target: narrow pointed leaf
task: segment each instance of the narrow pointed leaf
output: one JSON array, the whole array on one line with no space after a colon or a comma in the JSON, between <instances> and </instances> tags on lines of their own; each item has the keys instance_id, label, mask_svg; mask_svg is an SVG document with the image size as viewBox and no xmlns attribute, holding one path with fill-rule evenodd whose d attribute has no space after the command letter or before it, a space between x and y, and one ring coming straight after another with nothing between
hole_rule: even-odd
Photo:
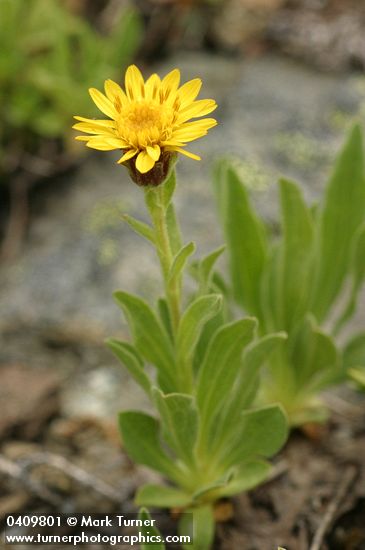
<instances>
[{"instance_id":1,"label":"narrow pointed leaf","mask_svg":"<svg viewBox=\"0 0 365 550\"><path fill-rule=\"evenodd\" d=\"M313 242L313 225L310 212L303 198L301 191L297 185L287 180L280 180L280 187L283 233L283 237L280 255L280 271L281 299L284 323L283 328L290 329L297 319L300 319L308 308L309 292L311 288L312 252Z\"/></svg>"},{"instance_id":2,"label":"narrow pointed leaf","mask_svg":"<svg viewBox=\"0 0 365 550\"><path fill-rule=\"evenodd\" d=\"M187 535L191 537L191 541L193 541L193 546L190 544L183 544L183 549L188 550L194 547L194 550L210 550L214 539L214 534L215 524L213 510L211 504L192 509L192 513L184 514L181 519L179 525L179 535Z\"/></svg>"},{"instance_id":3,"label":"narrow pointed leaf","mask_svg":"<svg viewBox=\"0 0 365 550\"><path fill-rule=\"evenodd\" d=\"M260 377L260 369L266 362L270 361L272 353L285 343L287 337L285 333L278 333L276 334L268 335L257 341L255 341L248 345L243 354L242 367L238 374L236 383L231 392L229 400L216 421L213 428L214 448L220 446L225 439L230 439L240 421L241 415L253 402L259 387Z\"/></svg>"},{"instance_id":4,"label":"narrow pointed leaf","mask_svg":"<svg viewBox=\"0 0 365 550\"><path fill-rule=\"evenodd\" d=\"M353 239L353 251L351 259L351 273L352 281L350 293L348 301L341 316L338 321L335 328L335 334L344 324L344 323L350 319L356 310L358 296L363 284L365 277L365 224L363 224L358 230Z\"/></svg>"},{"instance_id":5,"label":"narrow pointed leaf","mask_svg":"<svg viewBox=\"0 0 365 550\"><path fill-rule=\"evenodd\" d=\"M163 538L161 534L158 529L154 526L153 521L147 509L142 507L139 512L138 517L142 522L141 532L144 537L145 535L146 540L150 540L146 537L151 537L154 536L154 541L157 541L153 544L144 544L142 541L140 548L142 550L150 550L151 548L155 550L165 550L165 546L163 542ZM160 540L162 542L156 542Z\"/></svg>"},{"instance_id":6,"label":"narrow pointed leaf","mask_svg":"<svg viewBox=\"0 0 365 550\"><path fill-rule=\"evenodd\" d=\"M155 387L153 393L154 397L161 419L164 440L168 443L172 450L176 452L177 456L183 460L188 464L194 463L194 448L196 440L198 428L198 416L195 404L192 396L176 393L165 395Z\"/></svg>"},{"instance_id":7,"label":"narrow pointed leaf","mask_svg":"<svg viewBox=\"0 0 365 550\"><path fill-rule=\"evenodd\" d=\"M343 351L343 364L345 370L352 368L362 367L365 368L365 332L361 332L349 340Z\"/></svg>"},{"instance_id":8,"label":"narrow pointed leaf","mask_svg":"<svg viewBox=\"0 0 365 550\"><path fill-rule=\"evenodd\" d=\"M147 303L138 297L118 290L114 295L117 302L122 308L125 314L132 332L136 348L146 361L151 362L158 370L160 380L163 387L166 391L174 391L174 380L171 367L174 363L174 356L171 342L155 315Z\"/></svg>"},{"instance_id":9,"label":"narrow pointed leaf","mask_svg":"<svg viewBox=\"0 0 365 550\"><path fill-rule=\"evenodd\" d=\"M155 244L155 238L153 229L147 224L143 222L138 220L127 214L123 214L122 218L135 232L152 243Z\"/></svg>"},{"instance_id":10,"label":"narrow pointed leaf","mask_svg":"<svg viewBox=\"0 0 365 550\"><path fill-rule=\"evenodd\" d=\"M165 453L161 445L159 434L160 427L158 421L154 418L144 413L135 411L126 411L119 414L119 424L121 432L123 444L131 459L137 463L145 465L170 477L174 478L176 471L176 467L170 459Z\"/></svg>"},{"instance_id":11,"label":"narrow pointed leaf","mask_svg":"<svg viewBox=\"0 0 365 550\"><path fill-rule=\"evenodd\" d=\"M174 281L180 277L183 270L189 257L195 252L195 245L192 241L181 248L179 252L175 255L168 277L168 283L171 285Z\"/></svg>"},{"instance_id":12,"label":"narrow pointed leaf","mask_svg":"<svg viewBox=\"0 0 365 550\"><path fill-rule=\"evenodd\" d=\"M241 416L241 425L236 437L232 439L231 445L227 445L224 450L224 462L227 467L240 464L244 461L254 457L270 457L280 450L287 438L288 434L288 425L286 416L281 407L277 405L272 405L260 409L245 411Z\"/></svg>"},{"instance_id":13,"label":"narrow pointed leaf","mask_svg":"<svg viewBox=\"0 0 365 550\"><path fill-rule=\"evenodd\" d=\"M108 339L106 343L116 356L125 366L128 370L131 375L134 379L144 390L150 396L151 388L151 382L149 378L140 363L136 358L136 354L131 352L130 346L124 342L114 339Z\"/></svg>"},{"instance_id":14,"label":"narrow pointed leaf","mask_svg":"<svg viewBox=\"0 0 365 550\"><path fill-rule=\"evenodd\" d=\"M243 348L252 340L258 322L252 318L247 318L224 326L218 330L214 336L206 353L203 363L201 367L197 384L197 402L201 413L203 432L207 432L207 424L212 421L224 402L229 396L236 377L242 365L241 361Z\"/></svg>"},{"instance_id":15,"label":"narrow pointed leaf","mask_svg":"<svg viewBox=\"0 0 365 550\"><path fill-rule=\"evenodd\" d=\"M181 382L188 377L192 375L194 353L202 331L207 322L219 312L222 306L222 299L220 295L213 294L200 297L191 303L183 315L181 319L177 335L176 343L179 371Z\"/></svg>"},{"instance_id":16,"label":"narrow pointed leaf","mask_svg":"<svg viewBox=\"0 0 365 550\"><path fill-rule=\"evenodd\" d=\"M267 258L267 250L265 230L263 224L256 214L250 203L248 194L235 169L226 161L217 168L215 185L227 241L232 282L234 296L238 304L251 314L255 315L260 317L260 294L259 287L262 274Z\"/></svg>"},{"instance_id":17,"label":"narrow pointed leaf","mask_svg":"<svg viewBox=\"0 0 365 550\"><path fill-rule=\"evenodd\" d=\"M242 492L247 491L255 487L267 479L272 469L271 465L267 462L263 460L250 460L239 466L233 476L231 481L219 492L219 496L224 497L229 497Z\"/></svg>"},{"instance_id":18,"label":"narrow pointed leaf","mask_svg":"<svg viewBox=\"0 0 365 550\"><path fill-rule=\"evenodd\" d=\"M359 126L355 126L352 130L345 146L337 161L336 167L327 187L324 205L319 216L319 232L320 240L317 252L319 268L312 305L315 314L320 322L324 319L341 288L350 262L351 241L356 231L364 219L365 205L365 192L364 159L362 133Z\"/></svg>"},{"instance_id":19,"label":"narrow pointed leaf","mask_svg":"<svg viewBox=\"0 0 365 550\"><path fill-rule=\"evenodd\" d=\"M139 506L145 506L166 508L185 507L191 503L191 496L178 489L171 487L161 485L147 484L138 489L135 499L136 504Z\"/></svg>"}]
</instances>

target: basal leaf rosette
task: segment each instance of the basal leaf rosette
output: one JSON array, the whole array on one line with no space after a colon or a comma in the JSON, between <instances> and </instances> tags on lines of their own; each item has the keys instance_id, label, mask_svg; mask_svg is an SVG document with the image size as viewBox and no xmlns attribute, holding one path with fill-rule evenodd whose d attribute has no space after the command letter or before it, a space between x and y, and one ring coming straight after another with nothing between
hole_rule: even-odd
<instances>
[{"instance_id":1,"label":"basal leaf rosette","mask_svg":"<svg viewBox=\"0 0 365 550\"><path fill-rule=\"evenodd\" d=\"M198 161L200 157L186 150L186 144L206 135L209 129L218 124L214 118L201 118L215 110L217 106L213 99L204 99L196 100L202 85L201 79L196 78L180 86L180 70L174 69L162 79L156 74L152 74L145 82L137 66L133 65L127 69L125 77L125 90L112 80L105 80L105 94L94 88L88 90L96 106L109 118L95 120L78 116L74 117L79 121L72 127L89 135L76 136L77 140L86 142L87 147L103 151L120 150L124 152L118 162L126 165L133 180L140 185L158 185L165 180L178 152Z\"/></svg>"}]
</instances>

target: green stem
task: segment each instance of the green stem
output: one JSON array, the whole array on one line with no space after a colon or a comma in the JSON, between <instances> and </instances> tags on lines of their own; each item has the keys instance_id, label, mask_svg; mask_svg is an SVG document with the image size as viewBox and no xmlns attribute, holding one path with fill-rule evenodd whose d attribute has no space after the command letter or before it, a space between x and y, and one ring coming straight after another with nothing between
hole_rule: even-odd
<instances>
[{"instance_id":1,"label":"green stem","mask_svg":"<svg viewBox=\"0 0 365 550\"><path fill-rule=\"evenodd\" d=\"M165 205L163 194L163 184L153 189L148 189L149 197L146 196L146 201L151 217L155 231L156 247L157 252L160 262L164 281L166 297L168 305L174 333L175 335L179 325L180 317L181 284L178 280L171 283L169 280L169 275L174 257L172 249L172 241L167 222L167 214L168 206Z\"/></svg>"}]
</instances>

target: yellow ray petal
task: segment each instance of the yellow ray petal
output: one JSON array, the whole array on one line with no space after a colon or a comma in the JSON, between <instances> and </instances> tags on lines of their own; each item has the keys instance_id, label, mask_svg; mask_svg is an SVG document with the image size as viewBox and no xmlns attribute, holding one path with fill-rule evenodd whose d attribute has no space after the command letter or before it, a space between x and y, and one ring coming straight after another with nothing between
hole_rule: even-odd
<instances>
[{"instance_id":1,"label":"yellow ray petal","mask_svg":"<svg viewBox=\"0 0 365 550\"><path fill-rule=\"evenodd\" d=\"M164 93L164 98L165 100L169 99L173 100L176 92L178 88L180 81L180 72L178 69L174 69L163 78L161 85L162 89Z\"/></svg>"},{"instance_id":2,"label":"yellow ray petal","mask_svg":"<svg viewBox=\"0 0 365 550\"><path fill-rule=\"evenodd\" d=\"M104 127L115 128L115 122L114 120L104 119L92 119L79 116L74 116L73 118L79 121L88 123L92 124L94 123Z\"/></svg>"},{"instance_id":3,"label":"yellow ray petal","mask_svg":"<svg viewBox=\"0 0 365 550\"><path fill-rule=\"evenodd\" d=\"M108 99L114 104L115 100L118 98L121 104L122 105L126 105L128 103L128 99L125 93L119 85L112 80L110 79L109 79L105 81L104 86L105 92Z\"/></svg>"},{"instance_id":4,"label":"yellow ray petal","mask_svg":"<svg viewBox=\"0 0 365 550\"><path fill-rule=\"evenodd\" d=\"M159 158L161 153L160 146L156 144L157 145L151 146L147 146L146 148L147 152L151 158L155 161L158 161Z\"/></svg>"},{"instance_id":5,"label":"yellow ray petal","mask_svg":"<svg viewBox=\"0 0 365 550\"><path fill-rule=\"evenodd\" d=\"M91 123L80 122L75 124L72 127L73 129L92 134L101 134L105 133L105 135L109 135L109 136L113 137L115 136L115 132L112 128L108 128L102 125L99 125L95 123L89 124Z\"/></svg>"},{"instance_id":6,"label":"yellow ray petal","mask_svg":"<svg viewBox=\"0 0 365 550\"><path fill-rule=\"evenodd\" d=\"M206 100L202 99L204 100L199 100L192 103L184 108L185 109L180 110L177 119L177 123L182 123L192 118L200 117L209 114L214 111L218 107L215 101L210 99Z\"/></svg>"},{"instance_id":7,"label":"yellow ray petal","mask_svg":"<svg viewBox=\"0 0 365 550\"><path fill-rule=\"evenodd\" d=\"M167 147L166 150L179 152L180 153L188 157L198 161L201 160L201 157L186 150L180 147Z\"/></svg>"},{"instance_id":8,"label":"yellow ray petal","mask_svg":"<svg viewBox=\"0 0 365 550\"><path fill-rule=\"evenodd\" d=\"M94 102L101 111L112 119L116 119L117 113L114 106L108 98L98 90L94 88L89 88L89 92Z\"/></svg>"},{"instance_id":9,"label":"yellow ray petal","mask_svg":"<svg viewBox=\"0 0 365 550\"><path fill-rule=\"evenodd\" d=\"M141 173L145 173L151 170L155 164L155 162L146 151L141 151L138 156L136 160L136 166L137 170Z\"/></svg>"},{"instance_id":10,"label":"yellow ray petal","mask_svg":"<svg viewBox=\"0 0 365 550\"><path fill-rule=\"evenodd\" d=\"M202 80L197 78L187 82L178 89L177 94L180 100L181 104L181 108L183 108L189 104L194 101L197 96L198 95L202 85Z\"/></svg>"},{"instance_id":11,"label":"yellow ray petal","mask_svg":"<svg viewBox=\"0 0 365 550\"><path fill-rule=\"evenodd\" d=\"M119 165L120 164L132 158L137 154L138 150L135 149L135 150L132 149L128 151L117 161Z\"/></svg>"},{"instance_id":12,"label":"yellow ray petal","mask_svg":"<svg viewBox=\"0 0 365 550\"><path fill-rule=\"evenodd\" d=\"M147 99L155 99L158 97L158 93L161 85L161 80L158 75L154 73L147 80L145 84L145 88L146 96Z\"/></svg>"},{"instance_id":13,"label":"yellow ray petal","mask_svg":"<svg viewBox=\"0 0 365 550\"><path fill-rule=\"evenodd\" d=\"M111 138L106 138L102 136L96 136L90 138L87 144L88 147L99 150L106 151L121 149L124 143L120 140Z\"/></svg>"},{"instance_id":14,"label":"yellow ray petal","mask_svg":"<svg viewBox=\"0 0 365 550\"><path fill-rule=\"evenodd\" d=\"M130 100L135 100L139 99L144 96L145 92L144 87L144 80L140 71L135 65L130 65L127 70L125 77L125 88L127 95Z\"/></svg>"},{"instance_id":15,"label":"yellow ray petal","mask_svg":"<svg viewBox=\"0 0 365 550\"><path fill-rule=\"evenodd\" d=\"M191 141L199 138L206 134L209 128L215 127L217 123L215 119L204 119L202 120L183 124L181 127L175 130L172 135L172 139L179 140L185 142Z\"/></svg>"}]
</instances>

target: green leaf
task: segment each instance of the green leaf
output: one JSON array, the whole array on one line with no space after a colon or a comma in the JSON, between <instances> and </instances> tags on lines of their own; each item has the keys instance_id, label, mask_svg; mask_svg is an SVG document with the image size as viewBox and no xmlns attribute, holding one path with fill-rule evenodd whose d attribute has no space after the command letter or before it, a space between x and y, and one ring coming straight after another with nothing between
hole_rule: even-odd
<instances>
[{"instance_id":1,"label":"green leaf","mask_svg":"<svg viewBox=\"0 0 365 550\"><path fill-rule=\"evenodd\" d=\"M312 252L313 238L313 226L310 212L303 198L301 191L297 185L287 180L280 180L280 187L283 237L281 249L280 268L281 299L284 322L283 328L290 329L295 322L302 317L308 307L309 292L311 288Z\"/></svg>"},{"instance_id":2,"label":"green leaf","mask_svg":"<svg viewBox=\"0 0 365 550\"><path fill-rule=\"evenodd\" d=\"M195 251L195 245L192 241L181 248L175 256L171 266L170 271L168 275L168 284L173 285L177 278L179 279L185 266L188 259Z\"/></svg>"},{"instance_id":3,"label":"green leaf","mask_svg":"<svg viewBox=\"0 0 365 550\"><path fill-rule=\"evenodd\" d=\"M279 333L268 335L259 340L248 345L243 354L242 367L239 373L235 384L231 392L229 401L222 411L214 426L214 446L211 451L222 445L222 441L231 438L234 434L236 430L236 426L240 423L241 413L251 405L255 397L259 387L260 377L260 369L270 358L274 351L286 341L287 337L285 333Z\"/></svg>"},{"instance_id":4,"label":"green leaf","mask_svg":"<svg viewBox=\"0 0 365 550\"><path fill-rule=\"evenodd\" d=\"M212 425L215 421L215 416L219 411L221 407L229 397L236 377L242 365L241 359L244 347L252 340L258 322L253 318L248 318L225 325L216 332L208 348L202 365L199 374L197 385L197 401L199 409L201 413L202 431L202 439L204 440L208 434L208 426Z\"/></svg>"},{"instance_id":5,"label":"green leaf","mask_svg":"<svg viewBox=\"0 0 365 550\"><path fill-rule=\"evenodd\" d=\"M343 361L344 369L347 370L351 368L365 367L365 331L356 335L348 341L343 351Z\"/></svg>"},{"instance_id":6,"label":"green leaf","mask_svg":"<svg viewBox=\"0 0 365 550\"><path fill-rule=\"evenodd\" d=\"M158 529L154 526L154 522L146 508L141 508L139 512L138 517L142 522L141 532L144 537L148 540L150 539L146 538L154 536L154 541L158 543L154 544L145 544L142 542L140 546L141 550L148 550L153 547L156 550L165 550L165 546L163 542L163 538L160 533Z\"/></svg>"},{"instance_id":7,"label":"green leaf","mask_svg":"<svg viewBox=\"0 0 365 550\"><path fill-rule=\"evenodd\" d=\"M131 346L124 342L111 338L106 341L106 343L116 356L125 366L130 374L134 379L144 390L150 396L151 388L151 382L149 378L145 372L141 363L136 357L136 351L134 354L131 350Z\"/></svg>"},{"instance_id":8,"label":"green leaf","mask_svg":"<svg viewBox=\"0 0 365 550\"><path fill-rule=\"evenodd\" d=\"M198 490L193 494L193 498L197 505L202 502L215 502L218 497L218 490L225 488L233 475L231 470L227 470L224 475L217 479L211 482L206 485L200 486Z\"/></svg>"},{"instance_id":9,"label":"green leaf","mask_svg":"<svg viewBox=\"0 0 365 550\"><path fill-rule=\"evenodd\" d=\"M256 460L245 461L242 465L238 466L230 482L219 492L221 497L229 497L242 492L247 491L255 487L267 479L272 469L271 465L267 462L263 460Z\"/></svg>"},{"instance_id":10,"label":"green leaf","mask_svg":"<svg viewBox=\"0 0 365 550\"><path fill-rule=\"evenodd\" d=\"M312 386L315 379L319 381L321 372L326 372L330 367L333 371L333 375L336 376L338 367L340 366L339 355L336 347L333 338L320 330L312 316L308 315L297 328L290 347L290 359L293 366L293 374L295 374L297 387L301 391L308 386Z\"/></svg>"},{"instance_id":11,"label":"green leaf","mask_svg":"<svg viewBox=\"0 0 365 550\"><path fill-rule=\"evenodd\" d=\"M216 262L224 251L227 246L221 246L200 260L196 262L194 266L196 274L196 278L199 283L199 292L201 295L209 293L211 290L211 284L213 275L212 271Z\"/></svg>"},{"instance_id":12,"label":"green leaf","mask_svg":"<svg viewBox=\"0 0 365 550\"><path fill-rule=\"evenodd\" d=\"M122 218L125 222L129 224L132 229L138 234L152 243L155 244L155 240L154 231L152 227L145 223L136 219L131 216L127 214L123 214Z\"/></svg>"},{"instance_id":13,"label":"green leaf","mask_svg":"<svg viewBox=\"0 0 365 550\"><path fill-rule=\"evenodd\" d=\"M170 244L172 253L175 254L181 249L182 245L182 239L180 230L178 222L176 217L174 205L171 201L168 207L166 213L166 222L170 239Z\"/></svg>"},{"instance_id":14,"label":"green leaf","mask_svg":"<svg viewBox=\"0 0 365 550\"><path fill-rule=\"evenodd\" d=\"M189 536L193 542L193 545L189 544L184 544L182 545L185 550L193 549L194 550L210 550L214 539L214 534L215 526L213 510L212 506L207 505L192 509L192 513L184 514L183 515L179 523L179 535Z\"/></svg>"},{"instance_id":15,"label":"green leaf","mask_svg":"<svg viewBox=\"0 0 365 550\"><path fill-rule=\"evenodd\" d=\"M160 443L159 432L160 427L158 421L154 418L144 413L136 411L126 411L119 414L119 425L121 432L123 444L130 458L136 463L145 465L153 469L166 475L172 479L176 479L177 470L175 465L165 453Z\"/></svg>"},{"instance_id":16,"label":"green leaf","mask_svg":"<svg viewBox=\"0 0 365 550\"><path fill-rule=\"evenodd\" d=\"M181 507L185 507L191 504L191 496L176 488L166 486L151 484L147 484L138 489L135 499L136 504L139 505L166 508Z\"/></svg>"},{"instance_id":17,"label":"green leaf","mask_svg":"<svg viewBox=\"0 0 365 550\"><path fill-rule=\"evenodd\" d=\"M194 372L198 373L203 363L204 358L207 349L216 331L220 328L225 324L226 317L225 308L223 307L219 312L206 323L201 333L199 340L197 344L196 349L194 356ZM224 307L227 303L224 300L223 304Z\"/></svg>"},{"instance_id":18,"label":"green leaf","mask_svg":"<svg viewBox=\"0 0 365 550\"><path fill-rule=\"evenodd\" d=\"M283 332L278 332L280 333L270 334L265 336L261 339L249 345L246 349L243 358L243 366L237 386L241 398L242 408L247 407L251 402L252 397L250 389L259 375L259 370L276 350L286 342L287 338L287 334Z\"/></svg>"},{"instance_id":19,"label":"green leaf","mask_svg":"<svg viewBox=\"0 0 365 550\"><path fill-rule=\"evenodd\" d=\"M280 248L277 243L272 246L269 257L262 274L260 293L262 308L262 319L259 325L262 333L269 333L273 331L282 330L284 326L282 302L282 298L280 272L281 268L280 257Z\"/></svg>"},{"instance_id":20,"label":"green leaf","mask_svg":"<svg viewBox=\"0 0 365 550\"><path fill-rule=\"evenodd\" d=\"M235 169L225 161L218 167L216 187L217 195L221 210L228 248L233 291L234 296L238 304L251 314L260 317L260 294L259 289L262 273L267 260L266 238L264 226L251 206L247 192Z\"/></svg>"},{"instance_id":21,"label":"green leaf","mask_svg":"<svg viewBox=\"0 0 365 550\"><path fill-rule=\"evenodd\" d=\"M176 186L176 173L175 169L171 169L170 173L168 177L162 185L162 191L163 189L162 198L165 209L170 205Z\"/></svg>"},{"instance_id":22,"label":"green leaf","mask_svg":"<svg viewBox=\"0 0 365 550\"><path fill-rule=\"evenodd\" d=\"M159 316L166 331L170 337L171 341L173 341L173 332L170 313L166 298L159 298L157 304L159 315Z\"/></svg>"},{"instance_id":23,"label":"green leaf","mask_svg":"<svg viewBox=\"0 0 365 550\"><path fill-rule=\"evenodd\" d=\"M118 290L114 295L117 302L122 308L124 312L132 331L135 345L140 354L148 361L155 365L158 370L158 375L161 386L165 391L173 391L175 388L175 382L172 368L175 363L173 350L171 342L155 315L147 304L140 298Z\"/></svg>"},{"instance_id":24,"label":"green leaf","mask_svg":"<svg viewBox=\"0 0 365 550\"><path fill-rule=\"evenodd\" d=\"M351 368L348 372L350 379L351 379L357 383L361 388L365 389L365 369L355 368Z\"/></svg>"},{"instance_id":25,"label":"green leaf","mask_svg":"<svg viewBox=\"0 0 365 550\"><path fill-rule=\"evenodd\" d=\"M193 381L186 379L191 377L192 373L192 361L197 343L204 327L207 322L218 313L222 306L222 299L220 295L212 294L206 296L200 297L191 303L182 316L177 333L176 343L180 380L183 384L184 380L188 386Z\"/></svg>"},{"instance_id":26,"label":"green leaf","mask_svg":"<svg viewBox=\"0 0 365 550\"><path fill-rule=\"evenodd\" d=\"M365 224L362 224L354 236L353 241L351 264L352 288L351 287L349 298L342 314L336 324L334 332L337 333L347 320L349 320L355 312L359 293L363 284L365 276Z\"/></svg>"},{"instance_id":27,"label":"green leaf","mask_svg":"<svg viewBox=\"0 0 365 550\"><path fill-rule=\"evenodd\" d=\"M198 415L193 396L176 393L165 395L158 389L154 387L153 394L161 419L164 439L175 452L178 458L184 461L189 465L194 465L194 448L196 441L198 426Z\"/></svg>"},{"instance_id":28,"label":"green leaf","mask_svg":"<svg viewBox=\"0 0 365 550\"><path fill-rule=\"evenodd\" d=\"M320 322L324 319L341 288L350 263L351 243L353 236L364 219L365 205L365 187L362 131L357 124L352 130L345 146L337 161L335 169L327 187L325 201L321 211L319 223L319 244L317 252L317 260L319 267L312 303L312 309Z\"/></svg>"},{"instance_id":29,"label":"green leaf","mask_svg":"<svg viewBox=\"0 0 365 550\"><path fill-rule=\"evenodd\" d=\"M241 424L232 440L230 445L226 445L222 454L222 459L227 468L234 465L238 465L250 458L258 456L270 457L280 450L287 438L288 434L288 425L286 416L281 407L277 405L273 405L255 410L248 410L241 414Z\"/></svg>"}]
</instances>

